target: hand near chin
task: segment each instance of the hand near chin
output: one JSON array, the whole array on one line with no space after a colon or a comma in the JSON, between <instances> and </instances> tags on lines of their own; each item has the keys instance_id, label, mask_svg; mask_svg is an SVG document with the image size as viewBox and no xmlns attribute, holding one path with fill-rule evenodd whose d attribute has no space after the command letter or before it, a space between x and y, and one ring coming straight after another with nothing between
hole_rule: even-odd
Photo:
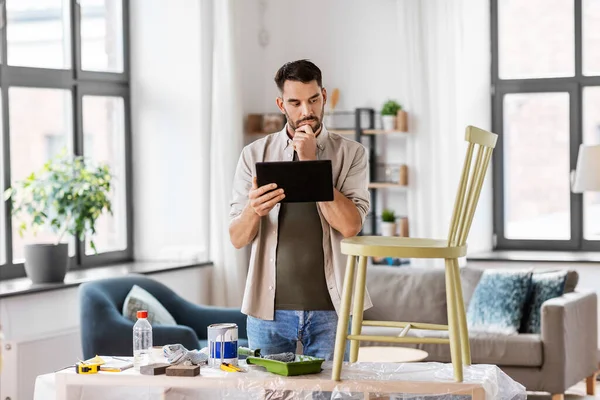
<instances>
[{"instance_id":1,"label":"hand near chin","mask_svg":"<svg viewBox=\"0 0 600 400\"><path fill-rule=\"evenodd\" d=\"M298 158L300 161L315 160L317 159L316 154L317 149L317 145L316 136L309 124L301 126L297 128L294 134L293 143L294 149L298 154Z\"/></svg>"}]
</instances>

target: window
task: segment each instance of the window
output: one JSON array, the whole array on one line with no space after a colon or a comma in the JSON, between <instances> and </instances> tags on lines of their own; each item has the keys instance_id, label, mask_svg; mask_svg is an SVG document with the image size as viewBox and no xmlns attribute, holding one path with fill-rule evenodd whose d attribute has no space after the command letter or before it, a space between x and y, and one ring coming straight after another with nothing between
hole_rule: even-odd
<instances>
[{"instance_id":1,"label":"window","mask_svg":"<svg viewBox=\"0 0 600 400\"><path fill-rule=\"evenodd\" d=\"M575 71L574 52L574 15L573 0L529 0L525 1L513 0L506 0L497 2L498 31L499 73L501 79L516 79L573 76Z\"/></svg>"},{"instance_id":2,"label":"window","mask_svg":"<svg viewBox=\"0 0 600 400\"><path fill-rule=\"evenodd\" d=\"M6 232L6 226L5 219L6 215L5 208L5 202L3 201L3 197L0 197L0 269L6 262L6 240L3 239L7 237ZM0 122L0 193L3 193L4 189L4 183L5 173L4 162L5 157L4 152L4 139L2 133L2 125ZM0 106L0 121L2 121L2 113L3 107ZM2 100L0 96L0 101ZM0 277L2 276L0 273Z\"/></svg>"},{"instance_id":3,"label":"window","mask_svg":"<svg viewBox=\"0 0 600 400\"><path fill-rule=\"evenodd\" d=\"M503 106L504 112L504 192L505 237L511 239L550 239L565 240L570 238L569 191L569 97L567 93L511 93L504 96Z\"/></svg>"},{"instance_id":4,"label":"window","mask_svg":"<svg viewBox=\"0 0 600 400\"><path fill-rule=\"evenodd\" d=\"M24 179L33 172L37 171L51 158L58 154L64 147L72 151L70 144L73 133L72 97L70 90L60 89L10 87L8 99L9 103L10 159L11 183ZM24 244L39 242L53 242L54 236L47 232L39 232L35 238L30 231L21 237L18 232L19 222L13 217L12 222L12 246L13 262L21 264L24 260ZM72 256L75 250L71 244L70 251Z\"/></svg>"},{"instance_id":5,"label":"window","mask_svg":"<svg viewBox=\"0 0 600 400\"><path fill-rule=\"evenodd\" d=\"M72 238L69 245L72 269L94 266L114 261L132 260L131 225L130 168L129 85L126 47L127 29L127 0L7 0L0 3L6 16L6 29L0 32L0 48L5 49L0 67L1 106L0 190L38 170L44 163L64 149L74 155L84 155L92 160L108 163L115 178L112 187L113 215L104 215L97 221L97 234L94 238L98 253L92 250L87 237L85 243ZM55 241L54 236L42 231L35 237L31 234L19 236L17 221L12 217L7 203L1 202L0 214L0 280L25 276L23 265L24 245L30 242Z\"/></svg>"},{"instance_id":6,"label":"window","mask_svg":"<svg viewBox=\"0 0 600 400\"><path fill-rule=\"evenodd\" d=\"M583 34L583 74L587 76L596 76L600 75L600 31L597 26L600 26L600 0L583 0Z\"/></svg>"},{"instance_id":7,"label":"window","mask_svg":"<svg viewBox=\"0 0 600 400\"><path fill-rule=\"evenodd\" d=\"M15 66L61 69L69 69L71 64L71 49L70 0L6 0L6 4L7 28L6 26L8 64Z\"/></svg>"},{"instance_id":8,"label":"window","mask_svg":"<svg viewBox=\"0 0 600 400\"><path fill-rule=\"evenodd\" d=\"M96 71L123 72L123 18L122 7L120 2L112 0L80 0L81 12L81 64L83 70Z\"/></svg>"},{"instance_id":9,"label":"window","mask_svg":"<svg viewBox=\"0 0 600 400\"><path fill-rule=\"evenodd\" d=\"M600 193L573 194L570 189L571 175L576 166L579 144L584 143L600 143L600 56L600 0L492 0L492 40L493 128L500 136L494 156L494 226L497 249L557 250L600 250Z\"/></svg>"},{"instance_id":10,"label":"window","mask_svg":"<svg viewBox=\"0 0 600 400\"><path fill-rule=\"evenodd\" d=\"M125 177L125 138L124 99L119 97L97 96L83 96L83 105L84 155L95 161L107 163L116 177L115 183L119 189L125 186L119 184L119 177ZM127 218L125 190L112 190L111 197L113 209L113 215L104 214L97 222L97 234L95 238L96 249L103 252L127 249L127 228L126 224ZM86 245L86 255L93 254L92 246Z\"/></svg>"},{"instance_id":11,"label":"window","mask_svg":"<svg viewBox=\"0 0 600 400\"><path fill-rule=\"evenodd\" d=\"M593 145L600 144L600 86L594 87L585 87L583 93L583 143ZM584 229L583 234L585 240L600 240L600 193L584 193L583 198L584 207L583 214Z\"/></svg>"}]
</instances>

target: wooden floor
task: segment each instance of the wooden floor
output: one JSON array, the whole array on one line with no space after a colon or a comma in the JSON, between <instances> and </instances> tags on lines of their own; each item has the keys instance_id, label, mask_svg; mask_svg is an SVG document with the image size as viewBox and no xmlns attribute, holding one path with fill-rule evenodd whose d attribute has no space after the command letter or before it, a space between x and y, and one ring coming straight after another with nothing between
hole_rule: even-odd
<instances>
[{"instance_id":1,"label":"wooden floor","mask_svg":"<svg viewBox=\"0 0 600 400\"><path fill-rule=\"evenodd\" d=\"M573 400L596 399L600 399L600 383L598 380L596 383L596 390L597 396L592 396L586 395L586 384L584 380L568 390L565 395L565 400ZM530 393L528 395L528 399L537 400L551 400L551 396L546 394Z\"/></svg>"}]
</instances>

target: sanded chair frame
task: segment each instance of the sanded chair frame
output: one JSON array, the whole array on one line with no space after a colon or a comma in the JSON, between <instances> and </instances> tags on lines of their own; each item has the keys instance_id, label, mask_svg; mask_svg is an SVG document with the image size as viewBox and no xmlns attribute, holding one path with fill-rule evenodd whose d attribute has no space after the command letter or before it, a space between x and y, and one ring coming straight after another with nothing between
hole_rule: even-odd
<instances>
[{"instance_id":1,"label":"sanded chair frame","mask_svg":"<svg viewBox=\"0 0 600 400\"><path fill-rule=\"evenodd\" d=\"M463 381L463 365L470 365L471 359L468 331L460 278L458 258L466 255L467 240L493 150L497 141L497 135L476 127L467 126L465 138L468 145L449 229L448 238L444 240L371 236L359 236L342 240L341 253L348 255L336 336L332 380L340 381L346 341L351 340L349 362L357 362L360 341L376 341L392 343L426 343L449 344L455 379L458 383ZM432 258L444 259L447 305L448 325L411 322L373 321L363 321L367 266L367 257ZM404 328L399 336L369 336L360 334L363 326L393 327ZM449 338L419 337L405 336L410 329L441 330L449 332ZM354 296L352 325L349 335L347 331L353 294ZM356 257L358 257L358 268L356 268Z\"/></svg>"}]
</instances>

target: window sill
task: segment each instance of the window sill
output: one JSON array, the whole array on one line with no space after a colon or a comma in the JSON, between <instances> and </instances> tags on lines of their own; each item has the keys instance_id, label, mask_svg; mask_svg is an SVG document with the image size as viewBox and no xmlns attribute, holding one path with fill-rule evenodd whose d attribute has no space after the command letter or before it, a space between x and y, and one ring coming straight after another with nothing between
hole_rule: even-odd
<instances>
[{"instance_id":1,"label":"window sill","mask_svg":"<svg viewBox=\"0 0 600 400\"><path fill-rule=\"evenodd\" d=\"M498 250L486 252L478 253L467 256L467 261L480 261L484 262L488 261L493 262L497 261L520 262L550 262L573 263L600 263L600 252L580 252L558 251L535 251L513 250Z\"/></svg>"},{"instance_id":2,"label":"window sill","mask_svg":"<svg viewBox=\"0 0 600 400\"><path fill-rule=\"evenodd\" d=\"M103 267L91 268L67 272L64 282L47 284L33 284L29 278L22 278L0 281L0 298L4 298L9 297L75 287L82 283L99 279L123 276L130 274L150 274L191 268L212 266L212 262L190 262L150 261L134 261L123 263L115 264Z\"/></svg>"}]
</instances>

